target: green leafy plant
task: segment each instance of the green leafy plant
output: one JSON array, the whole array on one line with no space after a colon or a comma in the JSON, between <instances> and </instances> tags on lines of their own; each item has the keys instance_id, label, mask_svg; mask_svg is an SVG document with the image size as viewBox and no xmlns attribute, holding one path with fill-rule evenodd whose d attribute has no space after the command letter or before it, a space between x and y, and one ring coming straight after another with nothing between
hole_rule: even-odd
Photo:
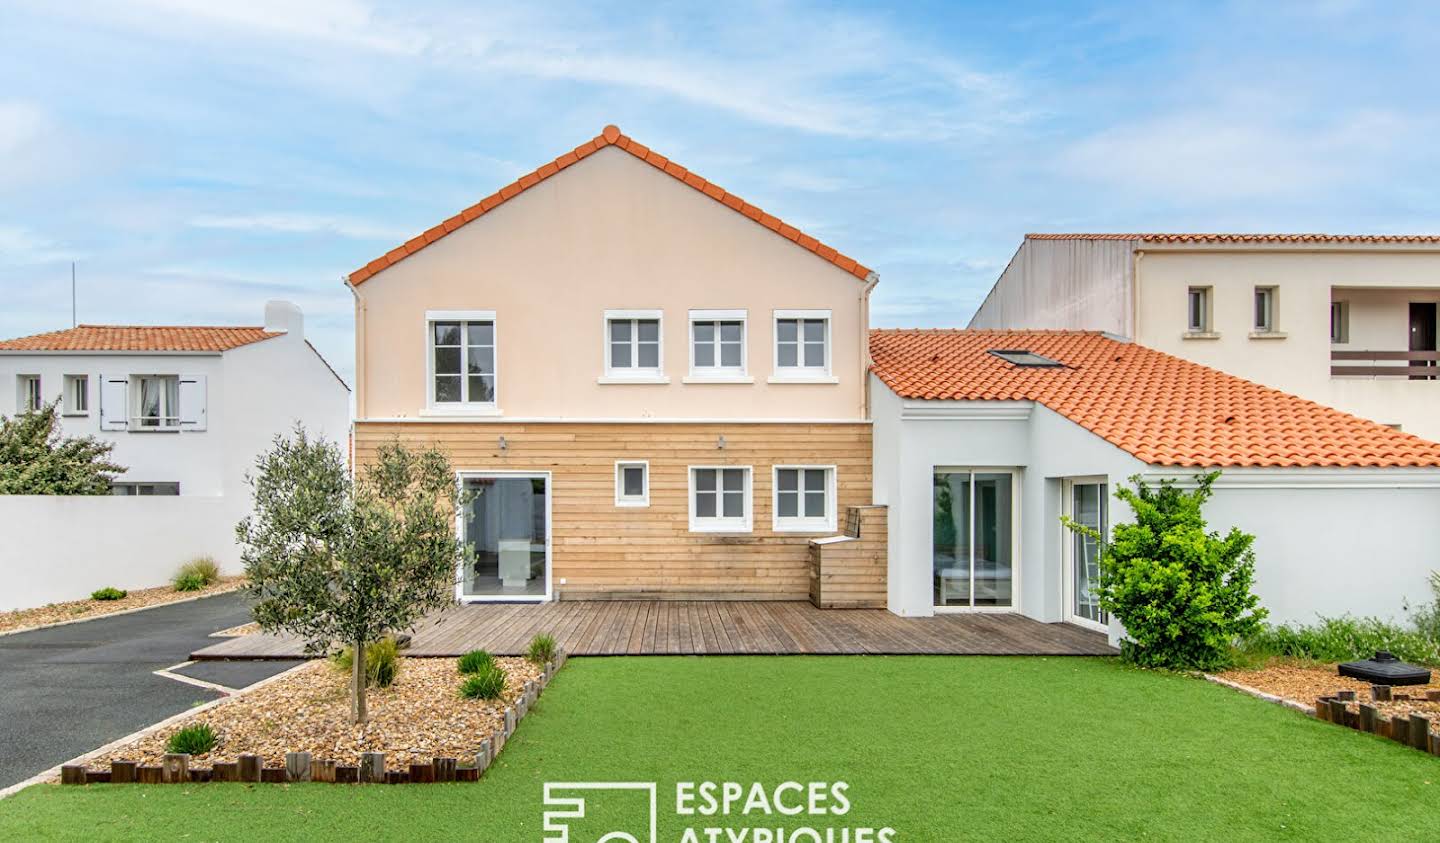
<instances>
[{"instance_id":1,"label":"green leafy plant","mask_svg":"<svg viewBox=\"0 0 1440 843\"><path fill-rule=\"evenodd\" d=\"M487 668L495 665L494 657L488 652L484 650L472 650L461 656L458 661L458 669L461 674L468 675L476 674Z\"/></svg>"},{"instance_id":2,"label":"green leafy plant","mask_svg":"<svg viewBox=\"0 0 1440 843\"><path fill-rule=\"evenodd\" d=\"M1255 561L1253 550L1254 537L1234 528L1224 537L1207 529L1202 509L1220 472L1196 476L1196 488L1185 492L1166 480L1154 489L1137 476L1129 479L1133 488L1118 488L1115 496L1129 505L1135 517L1134 523L1115 523L1109 543L1094 530L1067 518L1062 520L1068 528L1102 542L1098 594L1101 607L1121 621L1129 637L1122 642L1122 656L1140 666L1179 669L1215 670L1231 662L1236 642L1260 632L1266 612L1252 591Z\"/></svg>"},{"instance_id":3,"label":"green leafy plant","mask_svg":"<svg viewBox=\"0 0 1440 843\"><path fill-rule=\"evenodd\" d=\"M127 596L127 591L112 587L104 587L92 592L91 599L98 601L112 601L121 599Z\"/></svg>"},{"instance_id":4,"label":"green leafy plant","mask_svg":"<svg viewBox=\"0 0 1440 843\"><path fill-rule=\"evenodd\" d=\"M218 566L210 556L199 556L187 562L179 568L172 578L172 584L175 590L185 592L200 590L218 581L220 574Z\"/></svg>"},{"instance_id":5,"label":"green leafy plant","mask_svg":"<svg viewBox=\"0 0 1440 843\"><path fill-rule=\"evenodd\" d=\"M109 495L112 477L125 471L124 467L108 460L115 445L90 436L66 438L61 435L57 401L11 417L0 416L0 495Z\"/></svg>"},{"instance_id":6,"label":"green leafy plant","mask_svg":"<svg viewBox=\"0 0 1440 843\"><path fill-rule=\"evenodd\" d=\"M400 668L399 647L393 636L386 636L378 641L369 643L364 649L366 683L368 687L389 688L398 676ZM348 646L343 648L333 657L332 662L341 672L352 673L354 668L354 649Z\"/></svg>"},{"instance_id":7,"label":"green leafy plant","mask_svg":"<svg viewBox=\"0 0 1440 843\"><path fill-rule=\"evenodd\" d=\"M184 727L171 734L167 741L167 750L172 753L183 753L191 755L202 755L214 749L218 742L218 738L215 732L208 724L201 723Z\"/></svg>"},{"instance_id":8,"label":"green leafy plant","mask_svg":"<svg viewBox=\"0 0 1440 843\"><path fill-rule=\"evenodd\" d=\"M531 639L525 656L527 660L537 665L542 665L554 660L557 652L557 644L553 636L547 633L538 633Z\"/></svg>"},{"instance_id":9,"label":"green leafy plant","mask_svg":"<svg viewBox=\"0 0 1440 843\"><path fill-rule=\"evenodd\" d=\"M276 436L272 448L258 458L255 473L248 478L254 493L254 512L236 527L256 621L266 632L285 631L304 639L310 652L326 652L336 642L349 643L359 654L352 661L352 721L363 724L368 718L364 651L370 643L409 627L430 611L454 603L456 572L469 555L455 534L455 514L465 501L457 488L447 455L435 448L413 449L397 441L379 446L357 477L352 476L343 451L334 442L310 438L299 425L291 437Z\"/></svg>"},{"instance_id":10,"label":"green leafy plant","mask_svg":"<svg viewBox=\"0 0 1440 843\"><path fill-rule=\"evenodd\" d=\"M507 677L506 671L494 663L467 677L462 683L459 691L461 696L467 699L484 699L491 700L500 698L504 691Z\"/></svg>"}]
</instances>

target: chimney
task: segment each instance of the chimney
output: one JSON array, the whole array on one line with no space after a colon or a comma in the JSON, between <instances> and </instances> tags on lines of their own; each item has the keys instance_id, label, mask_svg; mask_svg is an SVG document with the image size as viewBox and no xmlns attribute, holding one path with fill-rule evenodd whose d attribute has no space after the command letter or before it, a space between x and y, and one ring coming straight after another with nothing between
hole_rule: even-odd
<instances>
[{"instance_id":1,"label":"chimney","mask_svg":"<svg viewBox=\"0 0 1440 843\"><path fill-rule=\"evenodd\" d=\"M264 313L264 329L269 332L284 332L290 334L292 338L303 339L304 333L303 314L299 307L289 301L279 300L266 301Z\"/></svg>"}]
</instances>

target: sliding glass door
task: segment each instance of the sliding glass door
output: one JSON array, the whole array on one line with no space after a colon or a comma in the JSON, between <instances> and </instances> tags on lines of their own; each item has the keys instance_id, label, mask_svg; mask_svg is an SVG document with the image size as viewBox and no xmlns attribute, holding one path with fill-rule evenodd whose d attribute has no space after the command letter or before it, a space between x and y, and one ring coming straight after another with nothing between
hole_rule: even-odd
<instances>
[{"instance_id":1,"label":"sliding glass door","mask_svg":"<svg viewBox=\"0 0 1440 843\"><path fill-rule=\"evenodd\" d=\"M1091 536L1067 530L1068 544L1068 596L1070 620L1086 625L1101 627L1108 626L1108 614L1101 610L1097 594L1100 572L1101 543ZM1102 481L1075 480L1069 482L1068 508L1070 517L1077 523L1093 530L1103 538L1108 533L1108 485Z\"/></svg>"},{"instance_id":2,"label":"sliding glass door","mask_svg":"<svg viewBox=\"0 0 1440 843\"><path fill-rule=\"evenodd\" d=\"M473 553L460 578L459 597L468 600L536 600L549 598L549 479L542 475L497 475L464 476L461 485L470 498L461 514L461 536Z\"/></svg>"},{"instance_id":3,"label":"sliding glass door","mask_svg":"<svg viewBox=\"0 0 1440 843\"><path fill-rule=\"evenodd\" d=\"M933 585L935 606L942 608L1014 608L1015 477L1011 471L981 471L938 469L934 472L933 531Z\"/></svg>"}]
</instances>

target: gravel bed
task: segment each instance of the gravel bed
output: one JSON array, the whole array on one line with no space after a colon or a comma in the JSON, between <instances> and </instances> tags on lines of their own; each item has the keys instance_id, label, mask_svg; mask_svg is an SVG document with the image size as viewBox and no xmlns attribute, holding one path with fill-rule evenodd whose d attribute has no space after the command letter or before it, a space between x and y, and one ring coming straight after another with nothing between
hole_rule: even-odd
<instances>
[{"instance_id":1,"label":"gravel bed","mask_svg":"<svg viewBox=\"0 0 1440 843\"><path fill-rule=\"evenodd\" d=\"M465 761L476 753L481 741L503 727L503 711L520 697L526 680L539 680L542 670L521 658L496 658L509 675L502 701L466 700L458 694L461 678L455 659L401 658L397 681L388 689L371 689L368 694L369 723L357 727L350 723L348 677L326 660L314 660L257 689L234 698L90 761L90 769L106 768L113 759L159 764L169 735L188 724L207 723L218 733L219 743L210 753L193 757L192 765L208 766L216 761L235 761L240 754L261 754L267 766L282 766L285 752L308 751L317 759L333 759L341 764L358 764L361 752L386 752L386 766L392 769L412 763L427 763L434 757L453 757Z\"/></svg>"},{"instance_id":2,"label":"gravel bed","mask_svg":"<svg viewBox=\"0 0 1440 843\"><path fill-rule=\"evenodd\" d=\"M1408 695L1413 699L1374 703L1371 697L1370 683L1352 678L1339 676L1336 664L1314 663L1277 659L1258 669L1227 671L1217 674L1222 678L1310 706L1314 705L1317 698L1342 690L1353 690L1357 692L1357 701L1373 703L1386 715L1419 713L1440 717L1440 702L1431 702L1424 699L1426 690L1440 689L1440 682L1433 681L1427 685L1393 686L1392 695Z\"/></svg>"},{"instance_id":3,"label":"gravel bed","mask_svg":"<svg viewBox=\"0 0 1440 843\"><path fill-rule=\"evenodd\" d=\"M0 632L103 616L127 610L160 605L236 590L244 585L244 577L223 577L216 583L200 591L178 592L168 585L129 591L126 597L117 600L103 601L87 599L50 604L35 608L14 610L0 613Z\"/></svg>"}]
</instances>

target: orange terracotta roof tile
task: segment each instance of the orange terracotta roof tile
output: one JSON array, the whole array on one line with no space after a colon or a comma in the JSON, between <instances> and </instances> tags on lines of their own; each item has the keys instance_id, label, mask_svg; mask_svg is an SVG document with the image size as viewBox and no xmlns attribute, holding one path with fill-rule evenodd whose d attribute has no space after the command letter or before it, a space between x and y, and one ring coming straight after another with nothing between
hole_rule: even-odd
<instances>
[{"instance_id":1,"label":"orange terracotta roof tile","mask_svg":"<svg viewBox=\"0 0 1440 843\"><path fill-rule=\"evenodd\" d=\"M357 286L380 272L493 209L508 200L602 148L613 146L650 164L668 175L778 233L785 234L786 224L623 134L615 125L607 125L600 135L532 171L422 234L351 273L347 279L352 286ZM861 280L869 280L872 270L797 230L795 235L785 237Z\"/></svg>"},{"instance_id":2,"label":"orange terracotta roof tile","mask_svg":"<svg viewBox=\"0 0 1440 843\"><path fill-rule=\"evenodd\" d=\"M1440 235L1434 234L1416 235L1366 235L1362 234L1280 233L1031 233L1026 235L1026 239L1047 240L1135 240L1154 243L1393 243L1424 243L1429 244L1440 243Z\"/></svg>"},{"instance_id":3,"label":"orange terracotta roof tile","mask_svg":"<svg viewBox=\"0 0 1440 843\"><path fill-rule=\"evenodd\" d=\"M1136 344L1117 341L1096 332L1018 332L950 330L879 330L870 332L872 370L896 395L909 399L1025 400L1042 404L1151 465L1187 467L1440 467L1440 444ZM1065 368L1019 367L990 353L998 349L1023 349L1063 363Z\"/></svg>"},{"instance_id":4,"label":"orange terracotta roof tile","mask_svg":"<svg viewBox=\"0 0 1440 843\"><path fill-rule=\"evenodd\" d=\"M281 332L268 332L260 327L80 325L74 328L0 341L0 351L127 351L220 352L279 336Z\"/></svg>"}]
</instances>

